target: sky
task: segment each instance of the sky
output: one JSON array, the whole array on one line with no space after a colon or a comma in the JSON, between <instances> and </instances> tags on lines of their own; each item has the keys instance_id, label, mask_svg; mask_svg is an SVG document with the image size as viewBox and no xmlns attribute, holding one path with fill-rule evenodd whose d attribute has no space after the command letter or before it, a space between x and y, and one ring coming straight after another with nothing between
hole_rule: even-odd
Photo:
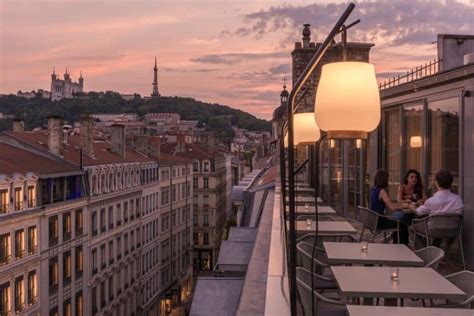
<instances>
[{"instance_id":1,"label":"sky","mask_svg":"<svg viewBox=\"0 0 474 316\"><path fill-rule=\"evenodd\" d=\"M159 92L167 96L185 96L208 102L228 105L251 113L261 118L269 119L274 109L278 104L284 76L291 82L291 53L295 42L301 41L302 24L311 23L312 41L322 41L347 5L347 1L266 0L17 0L0 0L0 93L12 93L42 89L50 90L50 75L54 67L57 74L62 75L67 67L74 82L82 71L86 91L112 91L150 95L152 88L154 57L158 60ZM474 0L383 0L356 2L356 8L347 22L362 19L360 23L348 32L348 40L370 42L375 44L370 53L370 61L374 64L380 81L436 58L436 35L440 33L474 34Z\"/></svg>"}]
</instances>

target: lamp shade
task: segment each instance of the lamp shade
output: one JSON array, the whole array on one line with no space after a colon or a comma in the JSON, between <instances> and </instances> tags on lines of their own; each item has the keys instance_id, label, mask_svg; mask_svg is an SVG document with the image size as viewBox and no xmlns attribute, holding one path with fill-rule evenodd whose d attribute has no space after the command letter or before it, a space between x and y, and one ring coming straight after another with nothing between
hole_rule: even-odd
<instances>
[{"instance_id":1,"label":"lamp shade","mask_svg":"<svg viewBox=\"0 0 474 316\"><path fill-rule=\"evenodd\" d=\"M317 89L315 104L315 115L316 121L321 130L328 131L328 138L356 138L367 139L367 133L375 129L379 125L381 113L380 104L380 97L375 75L375 70L373 65L365 62L336 62L323 65L321 76Z\"/></svg>"},{"instance_id":2,"label":"lamp shade","mask_svg":"<svg viewBox=\"0 0 474 316\"><path fill-rule=\"evenodd\" d=\"M294 145L300 145L313 144L320 139L320 130L315 120L313 113L307 112L309 113L297 113L293 115L294 137Z\"/></svg>"},{"instance_id":3,"label":"lamp shade","mask_svg":"<svg viewBox=\"0 0 474 316\"><path fill-rule=\"evenodd\" d=\"M421 136L411 136L410 138L410 142L409 146L412 148L421 148L422 146L422 140Z\"/></svg>"}]
</instances>

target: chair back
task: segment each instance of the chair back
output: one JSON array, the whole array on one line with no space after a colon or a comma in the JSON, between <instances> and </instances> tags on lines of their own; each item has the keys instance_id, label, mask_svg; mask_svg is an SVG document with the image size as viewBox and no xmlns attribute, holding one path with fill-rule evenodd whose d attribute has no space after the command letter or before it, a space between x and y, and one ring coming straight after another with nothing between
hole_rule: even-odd
<instances>
[{"instance_id":1,"label":"chair back","mask_svg":"<svg viewBox=\"0 0 474 316\"><path fill-rule=\"evenodd\" d=\"M453 274L446 276L446 278L464 292L465 292L467 297L470 297L474 296L474 272L466 270L458 272L457 272Z\"/></svg>"},{"instance_id":2,"label":"chair back","mask_svg":"<svg viewBox=\"0 0 474 316\"><path fill-rule=\"evenodd\" d=\"M311 270L311 263L313 260L313 264L316 270L321 270L321 267L328 267L327 261L327 257L323 249L317 247L314 251L314 258L313 255L313 245L306 242L299 242L297 245L297 264L307 269L307 270Z\"/></svg>"},{"instance_id":3,"label":"chair back","mask_svg":"<svg viewBox=\"0 0 474 316\"><path fill-rule=\"evenodd\" d=\"M307 284L310 280L311 273L305 269L298 267L296 273L298 294L300 299L301 305L304 315L312 315L312 295L314 295L314 302L316 311L318 315L345 315L345 308L341 308L346 305L345 303L328 298L324 296L317 291L311 289L310 285ZM342 306L338 309L334 309L334 306ZM321 302L327 303L322 305Z\"/></svg>"},{"instance_id":4,"label":"chair back","mask_svg":"<svg viewBox=\"0 0 474 316\"><path fill-rule=\"evenodd\" d=\"M425 267L429 267L435 269L433 270L438 270L439 263L444 256L445 255L444 250L441 249L433 246L429 246L424 248L414 251L416 255L420 257L424 262L425 263Z\"/></svg>"},{"instance_id":5,"label":"chair back","mask_svg":"<svg viewBox=\"0 0 474 316\"><path fill-rule=\"evenodd\" d=\"M377 227L379 218L379 214L376 212L368 208L360 206L358 206L358 219L364 226L366 228L372 231L377 231Z\"/></svg>"},{"instance_id":6,"label":"chair back","mask_svg":"<svg viewBox=\"0 0 474 316\"><path fill-rule=\"evenodd\" d=\"M454 238L459 237L462 231L462 223L463 219L462 215L456 214L446 214L444 215L433 215L428 217L427 222L428 236L431 238Z\"/></svg>"}]
</instances>

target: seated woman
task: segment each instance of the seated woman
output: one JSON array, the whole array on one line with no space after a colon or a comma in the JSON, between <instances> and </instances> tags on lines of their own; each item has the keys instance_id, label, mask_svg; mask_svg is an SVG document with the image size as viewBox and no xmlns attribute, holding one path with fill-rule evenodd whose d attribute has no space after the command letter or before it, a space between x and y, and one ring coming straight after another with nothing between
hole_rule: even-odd
<instances>
[{"instance_id":1,"label":"seated woman","mask_svg":"<svg viewBox=\"0 0 474 316\"><path fill-rule=\"evenodd\" d=\"M385 216L385 209L387 208L392 211L394 211L405 208L409 208L410 204L406 202L398 203L394 203L391 199L387 192L389 175L387 170L383 169L379 169L376 174L374 178L374 185L370 191L370 209ZM408 230L407 225L401 223L400 230L400 243L408 244ZM378 228L391 228L396 227L396 222L388 220L384 218L379 221ZM394 238L394 243L398 241L395 233Z\"/></svg>"},{"instance_id":2,"label":"seated woman","mask_svg":"<svg viewBox=\"0 0 474 316\"><path fill-rule=\"evenodd\" d=\"M413 169L409 169L404 176L404 183L399 185L398 189L397 200L400 203L406 202L411 204L413 203L417 206L421 205L427 200L427 196L424 190L421 175L417 170ZM415 215L398 211L393 214L402 223L409 226Z\"/></svg>"}]
</instances>

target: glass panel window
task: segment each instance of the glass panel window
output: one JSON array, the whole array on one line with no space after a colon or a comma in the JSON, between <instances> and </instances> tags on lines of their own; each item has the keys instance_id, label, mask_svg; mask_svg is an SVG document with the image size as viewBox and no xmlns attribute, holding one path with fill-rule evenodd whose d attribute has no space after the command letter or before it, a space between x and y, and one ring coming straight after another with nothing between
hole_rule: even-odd
<instances>
[{"instance_id":1,"label":"glass panel window","mask_svg":"<svg viewBox=\"0 0 474 316\"><path fill-rule=\"evenodd\" d=\"M91 222L92 236L93 236L97 235L98 231L97 215L97 211L93 211L91 217Z\"/></svg>"},{"instance_id":2,"label":"glass panel window","mask_svg":"<svg viewBox=\"0 0 474 316\"><path fill-rule=\"evenodd\" d=\"M11 310L10 307L10 300L11 302L10 295L10 284L11 283L7 282L6 283L0 284L0 314L3 315L8 315Z\"/></svg>"},{"instance_id":3,"label":"glass panel window","mask_svg":"<svg viewBox=\"0 0 474 316\"><path fill-rule=\"evenodd\" d=\"M116 226L120 226L121 224L122 213L121 210L121 204L119 203L120 204L116 204Z\"/></svg>"},{"instance_id":4,"label":"glass panel window","mask_svg":"<svg viewBox=\"0 0 474 316\"><path fill-rule=\"evenodd\" d=\"M10 260L11 253L10 250L10 234L2 234L4 235L0 235L0 266L7 264Z\"/></svg>"},{"instance_id":5,"label":"glass panel window","mask_svg":"<svg viewBox=\"0 0 474 316\"><path fill-rule=\"evenodd\" d=\"M5 213L7 212L8 208L8 190L0 190L0 214Z\"/></svg>"},{"instance_id":6,"label":"glass panel window","mask_svg":"<svg viewBox=\"0 0 474 316\"><path fill-rule=\"evenodd\" d=\"M75 248L75 266L76 276L78 276L82 275L83 269L83 247L81 246L79 246Z\"/></svg>"},{"instance_id":7,"label":"glass panel window","mask_svg":"<svg viewBox=\"0 0 474 316\"><path fill-rule=\"evenodd\" d=\"M458 97L429 102L427 108L428 132L429 146L427 146L428 170L428 182L427 186L431 192L429 193L433 193L434 178L437 171L444 169L452 173L454 180L451 191L458 192L459 176L459 135L460 131L459 114L460 103Z\"/></svg>"},{"instance_id":8,"label":"glass panel window","mask_svg":"<svg viewBox=\"0 0 474 316\"><path fill-rule=\"evenodd\" d=\"M54 292L58 289L59 271L58 259L56 256L55 258L51 258L49 261L49 287L50 293Z\"/></svg>"},{"instance_id":9,"label":"glass panel window","mask_svg":"<svg viewBox=\"0 0 474 316\"><path fill-rule=\"evenodd\" d=\"M400 147L401 149L401 131L400 112L398 107L396 109L385 111L385 148L386 152L385 163L385 167L389 173L389 194L392 198L396 196L400 178L401 162Z\"/></svg>"},{"instance_id":10,"label":"glass panel window","mask_svg":"<svg viewBox=\"0 0 474 316\"><path fill-rule=\"evenodd\" d=\"M97 273L98 269L98 258L97 249L92 249L92 274L93 274Z\"/></svg>"},{"instance_id":11,"label":"glass panel window","mask_svg":"<svg viewBox=\"0 0 474 316\"><path fill-rule=\"evenodd\" d=\"M207 214L206 213L203 217L203 225L205 226L209 226L209 215Z\"/></svg>"},{"instance_id":12,"label":"glass panel window","mask_svg":"<svg viewBox=\"0 0 474 316\"><path fill-rule=\"evenodd\" d=\"M72 310L71 299L68 299L64 302L63 307L63 315L66 316L72 316Z\"/></svg>"},{"instance_id":13,"label":"glass panel window","mask_svg":"<svg viewBox=\"0 0 474 316\"><path fill-rule=\"evenodd\" d=\"M37 230L36 226L32 226L28 228L28 252L29 254L33 254L37 252L38 248L38 241Z\"/></svg>"},{"instance_id":14,"label":"glass panel window","mask_svg":"<svg viewBox=\"0 0 474 316\"><path fill-rule=\"evenodd\" d=\"M23 276L22 276L15 278L15 310L16 312L20 312L24 309L25 305L25 297L24 280Z\"/></svg>"},{"instance_id":15,"label":"glass panel window","mask_svg":"<svg viewBox=\"0 0 474 316\"><path fill-rule=\"evenodd\" d=\"M83 213L82 209L79 209L75 211L75 227L76 235L82 235L83 231Z\"/></svg>"},{"instance_id":16,"label":"glass panel window","mask_svg":"<svg viewBox=\"0 0 474 316\"><path fill-rule=\"evenodd\" d=\"M209 188L209 178L205 178L203 179L204 181L204 188Z\"/></svg>"},{"instance_id":17,"label":"glass panel window","mask_svg":"<svg viewBox=\"0 0 474 316\"><path fill-rule=\"evenodd\" d=\"M15 258L18 259L23 258L25 255L25 243L24 230L23 229L15 231Z\"/></svg>"},{"instance_id":18,"label":"glass panel window","mask_svg":"<svg viewBox=\"0 0 474 316\"><path fill-rule=\"evenodd\" d=\"M75 316L82 316L84 315L83 310L83 298L82 291L76 293L75 302L75 307L76 311L75 312Z\"/></svg>"},{"instance_id":19,"label":"glass panel window","mask_svg":"<svg viewBox=\"0 0 474 316\"><path fill-rule=\"evenodd\" d=\"M209 234L207 233L202 234L204 235L203 242L204 245L209 245Z\"/></svg>"},{"instance_id":20,"label":"glass panel window","mask_svg":"<svg viewBox=\"0 0 474 316\"><path fill-rule=\"evenodd\" d=\"M105 208L102 208L100 211L100 232L103 233L106 231L106 218Z\"/></svg>"},{"instance_id":21,"label":"glass panel window","mask_svg":"<svg viewBox=\"0 0 474 316\"><path fill-rule=\"evenodd\" d=\"M65 241L71 239L72 225L71 213L68 212L63 214L63 240Z\"/></svg>"},{"instance_id":22,"label":"glass panel window","mask_svg":"<svg viewBox=\"0 0 474 316\"><path fill-rule=\"evenodd\" d=\"M101 259L100 257L101 265L101 269L104 269L106 266L106 247L104 243L103 245L101 245L100 249L100 253Z\"/></svg>"},{"instance_id":23,"label":"glass panel window","mask_svg":"<svg viewBox=\"0 0 474 316\"><path fill-rule=\"evenodd\" d=\"M72 252L68 251L63 254L63 283L65 284L69 284L71 279L72 268L71 257L71 253Z\"/></svg>"},{"instance_id":24,"label":"glass panel window","mask_svg":"<svg viewBox=\"0 0 474 316\"><path fill-rule=\"evenodd\" d=\"M198 214L193 214L193 225L198 225Z\"/></svg>"},{"instance_id":25,"label":"glass panel window","mask_svg":"<svg viewBox=\"0 0 474 316\"><path fill-rule=\"evenodd\" d=\"M108 211L108 223L109 229L112 229L114 226L114 221L113 210L113 206L109 206Z\"/></svg>"},{"instance_id":26,"label":"glass panel window","mask_svg":"<svg viewBox=\"0 0 474 316\"><path fill-rule=\"evenodd\" d=\"M35 206L36 204L36 196L35 187L33 186L28 186L28 207L31 208Z\"/></svg>"},{"instance_id":27,"label":"glass panel window","mask_svg":"<svg viewBox=\"0 0 474 316\"><path fill-rule=\"evenodd\" d=\"M37 279L36 270L35 270L28 272L28 303L31 305L37 302Z\"/></svg>"},{"instance_id":28,"label":"glass panel window","mask_svg":"<svg viewBox=\"0 0 474 316\"><path fill-rule=\"evenodd\" d=\"M49 218L49 245L52 246L56 245L58 243L59 233L59 226L58 217L57 215Z\"/></svg>"},{"instance_id":29,"label":"glass panel window","mask_svg":"<svg viewBox=\"0 0 474 316\"><path fill-rule=\"evenodd\" d=\"M15 197L15 210L21 210L23 207L23 199L22 188L16 188L14 189Z\"/></svg>"},{"instance_id":30,"label":"glass panel window","mask_svg":"<svg viewBox=\"0 0 474 316\"><path fill-rule=\"evenodd\" d=\"M405 161L405 166L406 170L411 169L415 169L422 172L422 159L423 143L424 141L422 135L423 109L423 104L416 105L410 106L404 108L405 128L404 128L406 144Z\"/></svg>"}]
</instances>

